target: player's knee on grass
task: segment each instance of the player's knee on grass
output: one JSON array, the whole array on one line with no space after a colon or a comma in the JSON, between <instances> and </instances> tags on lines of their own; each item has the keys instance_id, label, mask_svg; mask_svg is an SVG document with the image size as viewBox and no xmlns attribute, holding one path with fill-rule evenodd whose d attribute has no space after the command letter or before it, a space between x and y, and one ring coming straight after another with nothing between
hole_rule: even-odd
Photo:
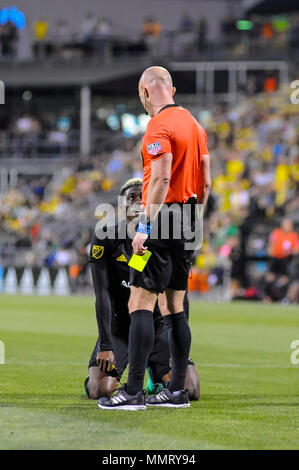
<instances>
[{"instance_id":1,"label":"player's knee on grass","mask_svg":"<svg viewBox=\"0 0 299 470\"><path fill-rule=\"evenodd\" d=\"M185 388L188 389L188 394L189 398L191 401L195 401L199 400L200 396L200 385L198 373L195 365L193 364L189 364L187 368L185 383ZM170 382L171 376L171 369L168 373L163 376L162 381L163 381L165 385L169 382Z\"/></svg>"},{"instance_id":2,"label":"player's knee on grass","mask_svg":"<svg viewBox=\"0 0 299 470\"><path fill-rule=\"evenodd\" d=\"M200 386L198 373L194 364L189 364L187 368L186 378L185 383L185 387L189 390L188 394L190 400L195 401L199 400L200 396Z\"/></svg>"},{"instance_id":3,"label":"player's knee on grass","mask_svg":"<svg viewBox=\"0 0 299 470\"><path fill-rule=\"evenodd\" d=\"M89 380L87 385L89 397L91 399L96 400L102 397L110 398L112 394L116 389L118 384L116 377L113 377L104 372L100 371L97 367L90 367L89 370Z\"/></svg>"}]
</instances>

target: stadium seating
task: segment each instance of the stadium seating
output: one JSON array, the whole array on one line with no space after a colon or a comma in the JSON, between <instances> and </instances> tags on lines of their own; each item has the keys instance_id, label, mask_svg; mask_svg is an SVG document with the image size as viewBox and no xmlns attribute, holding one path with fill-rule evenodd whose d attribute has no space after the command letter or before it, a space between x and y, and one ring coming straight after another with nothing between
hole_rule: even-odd
<instances>
[{"instance_id":1,"label":"stadium seating","mask_svg":"<svg viewBox=\"0 0 299 470\"><path fill-rule=\"evenodd\" d=\"M195 259L194 272L198 279L206 276L206 283L190 281L190 290L201 291L202 298L206 298L210 290L215 293L217 285L225 290L220 298L230 298L229 291L223 287L223 272L231 268L239 291L233 290L232 295L240 296L246 287L259 286L263 297L262 282L268 267L268 239L271 231L278 226L283 216L291 218L298 230L298 201L299 165L297 149L298 141L298 114L293 106L288 103L288 90L283 89L278 92L261 94L243 99L237 106L228 107L215 106L212 112L204 116L203 124L208 133L209 148L212 156L213 188L212 204L208 211L205 228L205 242L200 255ZM116 205L118 189L127 177L140 176L142 169L138 155L140 144L138 137L123 138L107 152L90 158L87 165L78 162L70 167L66 166L53 174L19 178L18 185L1 194L0 223L1 227L0 250L3 267L35 267L60 268L59 254L61 250L66 254L64 267L81 266L77 275L79 282L74 283L79 289L89 284L88 272L83 267L87 260L87 252L91 231L95 222L94 212L100 202L110 202ZM18 288L31 290L28 270L26 276ZM9 281L4 282L16 290L16 285L10 274ZM48 288L43 280L39 293ZM242 273L234 268L241 263Z\"/></svg>"}]
</instances>

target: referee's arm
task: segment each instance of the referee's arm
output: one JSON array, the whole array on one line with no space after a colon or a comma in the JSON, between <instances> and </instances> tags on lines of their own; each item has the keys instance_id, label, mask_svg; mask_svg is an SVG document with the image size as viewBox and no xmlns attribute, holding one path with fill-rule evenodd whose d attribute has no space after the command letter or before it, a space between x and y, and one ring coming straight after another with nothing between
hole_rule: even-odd
<instances>
[{"instance_id":1,"label":"referee's arm","mask_svg":"<svg viewBox=\"0 0 299 470\"><path fill-rule=\"evenodd\" d=\"M172 154L168 154L160 158L151 162L151 177L149 185L146 205L145 210L145 214L152 220L154 220L161 209L163 205L167 195L171 178L172 160L173 159Z\"/></svg>"},{"instance_id":2,"label":"referee's arm","mask_svg":"<svg viewBox=\"0 0 299 470\"><path fill-rule=\"evenodd\" d=\"M202 156L202 161L203 181L203 194L202 201L203 209L205 208L209 195L211 188L211 184L210 163L210 158L209 154L206 154Z\"/></svg>"},{"instance_id":3,"label":"referee's arm","mask_svg":"<svg viewBox=\"0 0 299 470\"><path fill-rule=\"evenodd\" d=\"M156 218L163 205L167 195L171 178L172 160L173 158L171 153L151 162L151 178L149 184L146 205L144 214L152 220ZM146 248L144 244L149 235L143 233L137 232L133 241L132 246L135 254L142 255L146 252Z\"/></svg>"}]
</instances>

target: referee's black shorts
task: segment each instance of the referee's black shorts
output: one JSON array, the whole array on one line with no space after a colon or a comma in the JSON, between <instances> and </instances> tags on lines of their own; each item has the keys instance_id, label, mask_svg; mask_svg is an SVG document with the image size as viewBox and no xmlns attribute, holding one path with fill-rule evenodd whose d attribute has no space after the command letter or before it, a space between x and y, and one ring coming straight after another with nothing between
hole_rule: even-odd
<instances>
[{"instance_id":1,"label":"referee's black shorts","mask_svg":"<svg viewBox=\"0 0 299 470\"><path fill-rule=\"evenodd\" d=\"M186 219L183 218L183 204L178 204L178 211L173 211L165 204L157 217L156 223L155 221L157 238L152 236L155 227L153 227L151 234L144 244L152 254L142 272L130 267L130 285L137 287L141 287L147 290L159 293L163 293L165 289L186 290L193 252L193 250L186 250L186 242L190 243L190 239L186 239L185 235L186 231ZM196 200L190 200L190 218L187 223L190 233L194 231L195 215L196 207L195 209ZM169 238L163 238L161 224L167 211L169 212L166 218L169 217ZM180 223L180 235L178 239L177 229L174 234L173 226L177 227Z\"/></svg>"},{"instance_id":2,"label":"referee's black shorts","mask_svg":"<svg viewBox=\"0 0 299 470\"><path fill-rule=\"evenodd\" d=\"M162 377L170 371L170 354L169 349L168 334L166 326L162 320L155 322L155 341L148 360L148 365L151 369L155 383L162 383ZM116 372L117 380L120 381L123 373L128 363L128 353L129 322L127 326L124 322L122 328L120 324L112 335L112 341L115 359ZM88 368L97 367L97 360L96 362L97 355L100 349L100 344L98 339L90 358Z\"/></svg>"},{"instance_id":3,"label":"referee's black shorts","mask_svg":"<svg viewBox=\"0 0 299 470\"><path fill-rule=\"evenodd\" d=\"M275 257L270 258L269 269L270 272L277 275L284 276L288 276L289 274L289 269L292 257L290 256L286 256L288 257L280 258L273 258Z\"/></svg>"}]
</instances>

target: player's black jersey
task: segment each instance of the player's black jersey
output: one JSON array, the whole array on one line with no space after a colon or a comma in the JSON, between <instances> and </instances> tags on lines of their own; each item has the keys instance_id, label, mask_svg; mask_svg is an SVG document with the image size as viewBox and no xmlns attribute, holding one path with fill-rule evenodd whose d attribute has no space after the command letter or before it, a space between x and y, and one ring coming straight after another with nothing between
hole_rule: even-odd
<instances>
[{"instance_id":1,"label":"player's black jersey","mask_svg":"<svg viewBox=\"0 0 299 470\"><path fill-rule=\"evenodd\" d=\"M97 263L108 278L108 288L110 296L112 313L120 315L124 313L127 314L129 309L127 307L130 294L129 283L129 270L128 263L131 257L132 247L131 245L132 241L130 238L122 239L115 239L107 238L99 240L94 233L91 244L90 251L90 262ZM117 225L116 227L116 237L117 235Z\"/></svg>"},{"instance_id":2,"label":"player's black jersey","mask_svg":"<svg viewBox=\"0 0 299 470\"><path fill-rule=\"evenodd\" d=\"M111 328L114 334L121 330L129 330L130 320L128 309L128 303L130 295L129 280L130 271L128 265L128 263L133 253L132 246L132 239L128 236L124 239L118 238L118 226L107 228L107 233L115 234L114 240L109 236L102 239L97 238L95 232L91 241L90 254L90 262L95 264L93 268L94 287L96 295L96 302L100 304L96 306L100 340L101 350L108 350L113 349L111 341ZM157 306L154 313L155 323L163 321L161 314Z\"/></svg>"}]
</instances>

